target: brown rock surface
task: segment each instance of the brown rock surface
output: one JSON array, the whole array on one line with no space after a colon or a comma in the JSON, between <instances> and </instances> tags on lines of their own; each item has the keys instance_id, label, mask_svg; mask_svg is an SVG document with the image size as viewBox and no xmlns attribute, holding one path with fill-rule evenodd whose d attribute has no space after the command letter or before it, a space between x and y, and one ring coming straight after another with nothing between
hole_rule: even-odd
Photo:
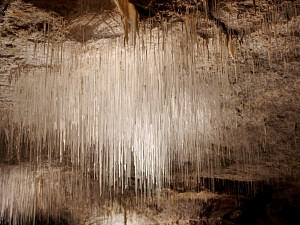
<instances>
[{"instance_id":1,"label":"brown rock surface","mask_svg":"<svg viewBox=\"0 0 300 225\"><path fill-rule=\"evenodd\" d=\"M98 213L96 205L73 209L75 213L86 212L87 218L76 218L79 224L96 224L111 220L121 224L128 220L127 225L138 221L142 224L280 224L293 224L293 220L299 220L299 186L298 182L300 169L300 18L300 1L266 1L236 1L232 0L222 1L198 1L132 0L141 16L140 27L145 23L152 23L153 28L161 26L161 21L168 21L170 27L187 22L185 14L196 15L197 21L195 27L197 36L201 38L202 43L207 43L207 50L212 56L215 36L220 34L223 38L225 45L229 50L228 67L232 70L228 77L231 93L224 93L225 119L228 123L228 134L235 142L231 144L236 148L243 146L245 153L241 158L234 158L219 156L222 160L222 167L213 171L203 171L202 178L210 180L200 187L196 180L189 180L190 188L185 189L185 183L174 175L177 185L169 190L171 198L176 199L175 204L162 203L161 207L155 203L134 209L126 214L127 203L107 207L108 216ZM0 11L8 4L7 10L0 25L0 87L1 135L0 162L6 166L7 158L11 158L13 163L18 162L22 156L7 154L4 133L1 126L9 119L5 111L14 105L14 83L25 71L29 71L33 68L46 67L44 56L46 50L45 43L52 43L57 46L63 43L81 43L89 48L93 43L103 39L113 39L124 35L122 21L113 2L96 0L82 1L37 0L15 1L1 1ZM234 184L265 181L265 188L271 186L271 190L257 192L250 197L243 193L219 193L223 189L235 190ZM246 160L248 148L257 151L257 158ZM230 187L215 185L215 178L219 179ZM209 200L203 201L203 190L207 195ZM72 211L71 206L61 210ZM212 58L209 67L215 66ZM186 162L185 169L191 164ZM79 205L71 201L70 205ZM213 180L214 185L207 185ZM197 177L191 172L191 177Z\"/></svg>"}]
</instances>

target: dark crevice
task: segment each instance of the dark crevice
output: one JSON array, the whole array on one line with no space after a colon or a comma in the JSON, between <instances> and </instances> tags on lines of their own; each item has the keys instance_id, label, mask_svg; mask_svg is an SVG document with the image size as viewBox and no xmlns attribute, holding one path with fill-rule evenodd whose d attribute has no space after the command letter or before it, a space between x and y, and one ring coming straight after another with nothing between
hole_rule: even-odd
<instances>
[{"instance_id":1,"label":"dark crevice","mask_svg":"<svg viewBox=\"0 0 300 225\"><path fill-rule=\"evenodd\" d=\"M236 37L241 36L238 30L231 28L229 28L222 20L218 18L213 15L213 11L215 10L216 6L216 0L207 0L207 15L208 19L214 22L220 29L222 33L226 35L227 42L228 41L230 36L234 36Z\"/></svg>"}]
</instances>

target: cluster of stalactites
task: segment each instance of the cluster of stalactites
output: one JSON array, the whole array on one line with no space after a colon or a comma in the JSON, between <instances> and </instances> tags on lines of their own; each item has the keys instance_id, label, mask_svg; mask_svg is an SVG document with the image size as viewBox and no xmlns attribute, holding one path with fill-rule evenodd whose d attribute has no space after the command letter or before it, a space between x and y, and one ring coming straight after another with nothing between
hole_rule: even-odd
<instances>
[{"instance_id":1,"label":"cluster of stalactites","mask_svg":"<svg viewBox=\"0 0 300 225\"><path fill-rule=\"evenodd\" d=\"M128 37L130 32L130 30L133 35L134 39L136 38L136 33L138 32L139 14L134 5L135 4L130 3L129 0L114 0L117 6L119 11L123 17L124 30L125 34L125 40L128 41Z\"/></svg>"},{"instance_id":2,"label":"cluster of stalactites","mask_svg":"<svg viewBox=\"0 0 300 225\"><path fill-rule=\"evenodd\" d=\"M131 185L148 193L172 182L172 172L184 172L186 165L193 163L194 171L210 171L220 163L211 159L225 140L223 128L225 127L224 113L221 106L221 90L225 95L228 84L228 74L232 69L226 65L228 58L227 48L217 43L225 41L219 38L210 43L196 36L192 28L193 22L187 17L191 25L184 26L176 26L169 31L167 22L153 30L143 30L136 43L136 47L122 44L122 38L95 43L82 47L78 44L64 44L63 51L53 50L58 56L44 56L52 61L47 67L34 69L17 81L16 104L10 115L9 125L5 129L8 151L11 156L16 152L18 156L39 163L46 159L51 162L69 164L86 174L92 174L99 182L101 191L108 187L125 189ZM173 161L177 166L173 167ZM131 182L133 176L135 181Z\"/></svg>"},{"instance_id":3,"label":"cluster of stalactites","mask_svg":"<svg viewBox=\"0 0 300 225\"><path fill-rule=\"evenodd\" d=\"M154 29L150 23L142 25L135 45L124 45L123 38L118 38L83 44L61 43L55 46L55 40L44 25L45 43L37 43L33 48L27 47L45 65L27 72L20 72L16 84L14 107L11 111L5 114L8 119L4 128L8 161L15 157L19 161L27 160L36 163L46 161L73 166L77 170L98 180L101 193L108 189L123 190L132 186L147 193L170 184L179 177L173 174L181 174L184 181L188 184L190 176L211 176L230 160L238 159L244 162L253 160L256 149L244 139L239 140L231 133L237 124L236 113L229 100L233 93L229 85L238 79L238 57L241 46L234 40L227 37L216 26L207 30L212 36L203 37L199 32L198 27L205 27L206 21L191 12L186 15L183 23L169 24L164 20ZM118 1L118 5L128 23L137 28L137 13L130 14L130 9L135 7L128 2Z\"/></svg>"},{"instance_id":4,"label":"cluster of stalactites","mask_svg":"<svg viewBox=\"0 0 300 225\"><path fill-rule=\"evenodd\" d=\"M74 198L83 197L82 190L88 187L86 180L92 178L97 180L98 191L90 194L116 193L134 187L137 194L151 195L157 191L158 195L164 186L189 185L200 177L210 177L219 176L230 163L237 163L238 169L259 157L259 149L247 142L247 137L235 136L233 131L237 126L236 109L230 101L233 93L230 87L230 78L233 83L238 80L238 58L240 47L235 40L228 38L217 29L212 30L213 36L205 38L200 36L197 31L201 19L191 13L186 15L184 24L170 24L164 21L154 29L147 29L152 26L148 24L141 26L135 47L129 44L125 46L122 38L100 41L83 45L76 43L65 43L55 38L48 24L44 24L44 43L37 40L28 44L28 57L36 57L37 67L30 70L19 70L17 75L11 79L15 89L11 109L1 113L2 130L5 137L5 157L7 162L31 162L35 169L42 165L57 166L62 166L69 178L60 177L61 171L55 170L51 176L43 179L35 170L33 174L27 170L15 171L0 168L1 172L2 203L0 219L6 218L8 222L15 221L14 215L21 215L21 224L31 220L37 212L59 214L58 206L65 204L66 198ZM286 26L276 22L279 17L274 13L262 21L263 32L269 36L268 52L258 43L252 47L267 52L270 66L272 65L272 41L278 46L280 33ZM136 33L138 15L133 5L126 1L117 1L118 5L127 21ZM282 52L285 64L290 51ZM14 192L22 193L22 199L16 199ZM253 64L253 73L257 73L259 65ZM296 11L286 7L292 17ZM45 183L48 190L43 190L41 183ZM288 26L298 26L294 20ZM69 168L73 172L68 174Z\"/></svg>"}]
</instances>

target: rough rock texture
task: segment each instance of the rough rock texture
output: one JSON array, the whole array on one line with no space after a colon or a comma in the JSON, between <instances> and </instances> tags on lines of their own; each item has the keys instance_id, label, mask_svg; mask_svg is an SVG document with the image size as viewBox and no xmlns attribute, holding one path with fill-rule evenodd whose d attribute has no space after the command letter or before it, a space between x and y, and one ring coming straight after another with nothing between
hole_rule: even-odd
<instances>
[{"instance_id":1,"label":"rough rock texture","mask_svg":"<svg viewBox=\"0 0 300 225\"><path fill-rule=\"evenodd\" d=\"M126 214L120 205L119 209L107 210L111 213L108 218L123 223L126 216L129 224L139 220L141 224L170 224L174 223L183 224L291 224L299 219L299 186L297 182L300 170L300 40L300 1L286 1L282 0L270 1L228 1L198 1L132 0L141 16L141 24L146 21L151 21L153 27L158 26L162 20L173 22L186 22L185 13L196 14L200 21L196 26L197 34L211 44L216 31L222 33L231 51L232 61L229 62L237 68L229 78L231 88L234 94L228 98L227 106L236 112L235 133L241 141L245 140L258 146L262 151L258 153L261 160L240 169L241 162L226 161L221 171L215 171L214 177L220 178L224 185L211 185L194 186L193 192L179 193L186 191L183 184L173 188L171 195L179 201L171 206L166 203L159 206L150 204L140 210L134 209L132 214ZM1 38L0 65L0 105L2 112L14 102L11 97L14 81L20 74L21 70L45 66L45 60L35 57L44 53L35 51L51 38L51 43L60 44L68 40L84 43L99 39L119 37L124 35L122 21L113 2L109 1L90 0L90 1L29 0L23 1L1 1L0 8L1 12L8 3L7 11L1 16L0 31ZM265 180L273 182L280 187L273 186L265 191L261 190L249 197L238 191L229 196L230 192L225 195L208 193L209 201L204 201L199 191L210 189L215 192L221 192L229 186L228 190L234 190L233 186L244 180L249 181ZM96 205L94 211L90 209L88 218L80 218L80 223L91 224L105 222L105 215L98 215ZM10 118L2 116L1 123ZM78 208L74 211L79 214L82 209ZM1 164L5 161L1 155ZM204 179L211 179L210 174ZM1 154L6 150L1 148ZM280 183L283 179L286 183Z\"/></svg>"}]
</instances>

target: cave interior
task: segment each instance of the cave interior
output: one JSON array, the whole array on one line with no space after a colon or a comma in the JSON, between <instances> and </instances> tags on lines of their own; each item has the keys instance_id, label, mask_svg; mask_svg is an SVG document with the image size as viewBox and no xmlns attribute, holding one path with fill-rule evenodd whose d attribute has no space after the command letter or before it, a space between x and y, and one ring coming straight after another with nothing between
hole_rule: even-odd
<instances>
[{"instance_id":1,"label":"cave interior","mask_svg":"<svg viewBox=\"0 0 300 225\"><path fill-rule=\"evenodd\" d=\"M294 0L63 0L0 0L0 162L0 225L43 224L272 224L299 224L300 216L300 0Z\"/></svg>"}]
</instances>

